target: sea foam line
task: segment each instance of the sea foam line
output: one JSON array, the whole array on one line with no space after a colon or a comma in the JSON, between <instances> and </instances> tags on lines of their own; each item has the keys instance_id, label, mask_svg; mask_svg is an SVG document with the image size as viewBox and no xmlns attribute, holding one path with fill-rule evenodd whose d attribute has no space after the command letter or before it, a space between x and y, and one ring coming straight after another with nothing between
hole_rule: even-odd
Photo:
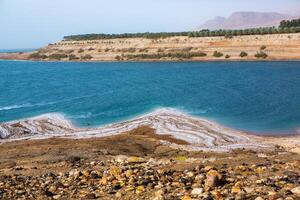
<instances>
[{"instance_id":1,"label":"sea foam line","mask_svg":"<svg viewBox=\"0 0 300 200\"><path fill-rule=\"evenodd\" d=\"M0 111L4 111L16 109L30 107L34 106L31 104L21 104L19 105L14 105L8 106L0 107Z\"/></svg>"},{"instance_id":2,"label":"sea foam line","mask_svg":"<svg viewBox=\"0 0 300 200\"><path fill-rule=\"evenodd\" d=\"M6 141L25 139L37 139L53 137L77 138L89 138L110 136L126 132L141 126L148 126L154 128L157 134L166 135L170 135L178 139L183 140L189 143L188 147L194 149L223 150L228 150L243 146L246 148L251 148L255 147L260 148L265 147L269 147L258 142L258 137L245 134L241 132L227 128L213 122L199 118L193 117L174 109L160 108L146 114L125 121L94 128L81 128L77 127L68 119L64 115L58 114L47 114L28 119L0 124L0 137Z\"/></svg>"}]
</instances>

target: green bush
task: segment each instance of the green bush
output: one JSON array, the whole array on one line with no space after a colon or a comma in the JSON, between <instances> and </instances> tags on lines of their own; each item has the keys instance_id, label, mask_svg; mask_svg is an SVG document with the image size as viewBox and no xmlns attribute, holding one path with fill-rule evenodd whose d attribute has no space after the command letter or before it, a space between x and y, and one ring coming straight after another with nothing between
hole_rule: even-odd
<instances>
[{"instance_id":1,"label":"green bush","mask_svg":"<svg viewBox=\"0 0 300 200\"><path fill-rule=\"evenodd\" d=\"M88 55L83 56L82 59L83 60L91 60L93 57L92 56L87 54Z\"/></svg>"},{"instance_id":2,"label":"green bush","mask_svg":"<svg viewBox=\"0 0 300 200\"><path fill-rule=\"evenodd\" d=\"M232 39L234 37L230 34L226 34L224 37L227 39Z\"/></svg>"},{"instance_id":3,"label":"green bush","mask_svg":"<svg viewBox=\"0 0 300 200\"><path fill-rule=\"evenodd\" d=\"M165 53L147 54L141 54L131 55L131 54L124 56L127 57L129 59L153 59L170 58L187 59L189 59L195 57L202 57L207 56L207 54L202 52L197 52L193 53L189 52L177 52L175 53Z\"/></svg>"},{"instance_id":4,"label":"green bush","mask_svg":"<svg viewBox=\"0 0 300 200\"><path fill-rule=\"evenodd\" d=\"M48 57L48 56L43 54L37 53L31 53L33 54L29 55L29 59L47 59Z\"/></svg>"},{"instance_id":5,"label":"green bush","mask_svg":"<svg viewBox=\"0 0 300 200\"><path fill-rule=\"evenodd\" d=\"M85 51L83 49L79 49L78 52L79 53L83 53Z\"/></svg>"},{"instance_id":6,"label":"green bush","mask_svg":"<svg viewBox=\"0 0 300 200\"><path fill-rule=\"evenodd\" d=\"M281 21L279 28L283 28L281 29L285 28L300 27L300 17L299 19L287 20L285 20Z\"/></svg>"},{"instance_id":7,"label":"green bush","mask_svg":"<svg viewBox=\"0 0 300 200\"><path fill-rule=\"evenodd\" d=\"M264 45L263 44L260 48L260 50L265 50L267 47Z\"/></svg>"},{"instance_id":8,"label":"green bush","mask_svg":"<svg viewBox=\"0 0 300 200\"><path fill-rule=\"evenodd\" d=\"M160 48L156 51L159 53L165 52L164 51L164 50Z\"/></svg>"},{"instance_id":9,"label":"green bush","mask_svg":"<svg viewBox=\"0 0 300 200\"><path fill-rule=\"evenodd\" d=\"M78 60L79 59L76 55L72 54L70 55L69 56L69 60Z\"/></svg>"},{"instance_id":10,"label":"green bush","mask_svg":"<svg viewBox=\"0 0 300 200\"><path fill-rule=\"evenodd\" d=\"M265 52L261 51L259 53L258 51L255 55L256 58L258 59L263 58L261 59L266 59L268 56Z\"/></svg>"},{"instance_id":11,"label":"green bush","mask_svg":"<svg viewBox=\"0 0 300 200\"><path fill-rule=\"evenodd\" d=\"M240 58L241 56L242 58L248 56L248 53L244 51L243 50L240 54Z\"/></svg>"},{"instance_id":12,"label":"green bush","mask_svg":"<svg viewBox=\"0 0 300 200\"><path fill-rule=\"evenodd\" d=\"M50 57L48 58L56 60L60 60L64 58L67 58L69 56L65 54L55 53L48 56Z\"/></svg>"},{"instance_id":13,"label":"green bush","mask_svg":"<svg viewBox=\"0 0 300 200\"><path fill-rule=\"evenodd\" d=\"M216 57L222 57L223 55L223 53L216 51L214 51L213 56Z\"/></svg>"}]
</instances>

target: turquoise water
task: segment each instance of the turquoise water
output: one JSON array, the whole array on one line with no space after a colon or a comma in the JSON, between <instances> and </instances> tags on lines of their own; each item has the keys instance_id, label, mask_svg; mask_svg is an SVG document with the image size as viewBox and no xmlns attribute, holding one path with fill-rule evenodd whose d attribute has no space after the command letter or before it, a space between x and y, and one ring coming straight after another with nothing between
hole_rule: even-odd
<instances>
[{"instance_id":1,"label":"turquoise water","mask_svg":"<svg viewBox=\"0 0 300 200\"><path fill-rule=\"evenodd\" d=\"M53 62L32 62L0 61L0 121L2 122L35 116L46 113L58 112L63 113L78 125L83 126L96 126L128 119L141 114L149 112L157 108L166 107L178 109L189 114L202 117L216 121L226 126L252 132L267 134L279 134L296 133L300 126L300 62L221 62L139 63L75 63Z\"/></svg>"}]
</instances>

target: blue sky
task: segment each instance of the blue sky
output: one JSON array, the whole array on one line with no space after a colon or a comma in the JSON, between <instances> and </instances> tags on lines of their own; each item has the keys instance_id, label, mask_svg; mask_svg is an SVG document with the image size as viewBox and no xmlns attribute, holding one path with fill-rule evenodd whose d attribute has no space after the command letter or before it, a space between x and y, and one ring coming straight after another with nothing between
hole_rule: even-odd
<instances>
[{"instance_id":1,"label":"blue sky","mask_svg":"<svg viewBox=\"0 0 300 200\"><path fill-rule=\"evenodd\" d=\"M179 31L192 30L205 21L216 16L227 16L236 11L261 11L266 12L273 11L286 13L295 12L300 6L300 0L205 0L0 0L0 49L25 48L40 47L59 40L66 35L88 33L112 33L135 32Z\"/></svg>"}]
</instances>

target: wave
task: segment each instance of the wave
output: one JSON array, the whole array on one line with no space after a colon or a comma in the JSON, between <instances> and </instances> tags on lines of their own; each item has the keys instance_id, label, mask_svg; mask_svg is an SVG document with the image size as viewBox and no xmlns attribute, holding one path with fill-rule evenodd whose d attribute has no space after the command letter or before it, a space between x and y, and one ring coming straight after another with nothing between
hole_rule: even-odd
<instances>
[{"instance_id":1,"label":"wave","mask_svg":"<svg viewBox=\"0 0 300 200\"><path fill-rule=\"evenodd\" d=\"M5 111L17 109L24 108L34 107L39 106L45 106L57 104L61 103L68 102L84 98L88 98L96 95L85 95L87 96L83 96L71 98L57 101L47 102L38 103L32 104L33 103L28 103L13 105L6 106L0 107L0 111Z\"/></svg>"},{"instance_id":2,"label":"wave","mask_svg":"<svg viewBox=\"0 0 300 200\"><path fill-rule=\"evenodd\" d=\"M33 107L35 105L29 104L22 104L20 105L14 105L8 106L0 107L0 111L4 111L16 109L29 107Z\"/></svg>"}]
</instances>

